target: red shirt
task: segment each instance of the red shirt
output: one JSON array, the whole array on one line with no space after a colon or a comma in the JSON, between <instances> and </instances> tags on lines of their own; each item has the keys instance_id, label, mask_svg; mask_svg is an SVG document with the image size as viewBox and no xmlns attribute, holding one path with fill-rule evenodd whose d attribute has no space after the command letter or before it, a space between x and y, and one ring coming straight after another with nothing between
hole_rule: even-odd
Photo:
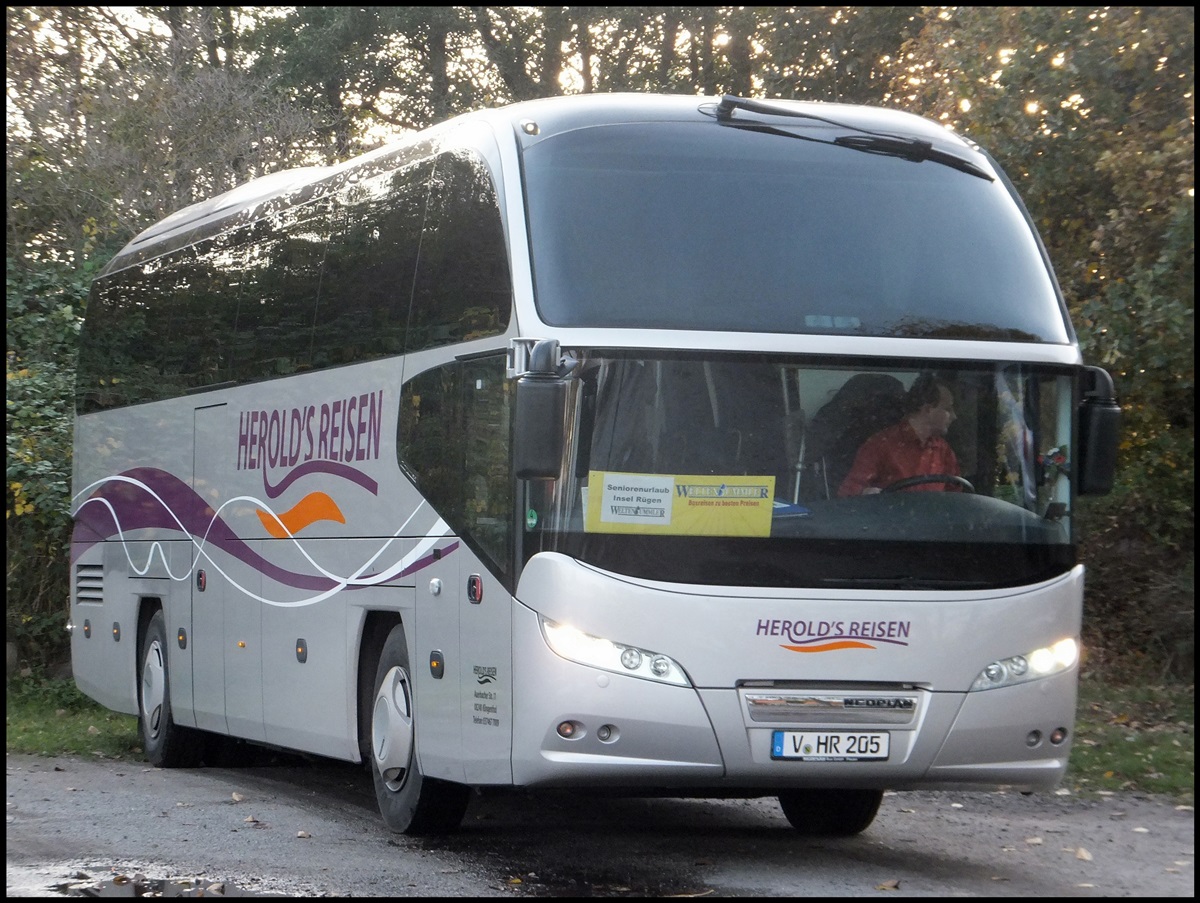
<instances>
[{"instance_id":1,"label":"red shirt","mask_svg":"<svg viewBox=\"0 0 1200 903\"><path fill-rule=\"evenodd\" d=\"M959 467L954 451L942 436L933 436L922 442L906 419L873 435L859 449L851 469L838 490L838 497L858 496L868 487L883 489L900 479L927 474L942 474L959 475ZM916 490L934 491L959 490L959 487L942 483L927 483L912 488Z\"/></svg>"}]
</instances>

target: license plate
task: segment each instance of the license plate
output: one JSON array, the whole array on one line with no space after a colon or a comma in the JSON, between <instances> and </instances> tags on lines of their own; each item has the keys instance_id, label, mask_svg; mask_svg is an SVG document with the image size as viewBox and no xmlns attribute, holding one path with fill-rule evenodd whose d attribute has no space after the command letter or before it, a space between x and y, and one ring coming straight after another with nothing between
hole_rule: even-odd
<instances>
[{"instance_id":1,"label":"license plate","mask_svg":"<svg viewBox=\"0 0 1200 903\"><path fill-rule=\"evenodd\" d=\"M831 762L879 761L889 758L890 734L886 732L821 732L799 731L773 731L771 758L776 759L789 759L802 761Z\"/></svg>"}]
</instances>

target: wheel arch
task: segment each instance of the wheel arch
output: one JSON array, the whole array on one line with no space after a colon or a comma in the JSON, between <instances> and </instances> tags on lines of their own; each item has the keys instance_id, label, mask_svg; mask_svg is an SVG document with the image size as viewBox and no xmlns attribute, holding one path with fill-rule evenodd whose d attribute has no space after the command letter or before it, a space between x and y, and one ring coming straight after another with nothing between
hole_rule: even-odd
<instances>
[{"instance_id":1,"label":"wheel arch","mask_svg":"<svg viewBox=\"0 0 1200 903\"><path fill-rule=\"evenodd\" d=\"M134 699L140 714L141 688L142 652L150 621L158 610L163 610L165 615L165 606L162 598L158 596L146 595L140 595L137 601L137 615L135 636L133 677L134 685Z\"/></svg>"},{"instance_id":2,"label":"wheel arch","mask_svg":"<svg viewBox=\"0 0 1200 903\"><path fill-rule=\"evenodd\" d=\"M374 687L376 667L388 635L394 627L403 623L402 615L393 611L372 611L367 613L360 636L357 669L357 734L359 754L363 763L370 763L370 749L371 713L373 705Z\"/></svg>"}]
</instances>

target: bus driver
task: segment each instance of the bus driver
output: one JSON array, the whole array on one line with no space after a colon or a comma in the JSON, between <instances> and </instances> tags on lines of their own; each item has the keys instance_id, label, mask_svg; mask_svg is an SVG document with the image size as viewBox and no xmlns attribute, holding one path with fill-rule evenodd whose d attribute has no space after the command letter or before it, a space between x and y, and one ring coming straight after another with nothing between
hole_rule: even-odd
<instances>
[{"instance_id":1,"label":"bus driver","mask_svg":"<svg viewBox=\"0 0 1200 903\"><path fill-rule=\"evenodd\" d=\"M944 436L955 417L953 393L948 385L930 373L921 373L905 396L905 417L899 422L876 433L863 443L849 472L838 490L839 497L879 493L899 480L926 475L945 475L949 478L960 476L957 457ZM933 491L962 490L948 479L944 482L933 481L917 485L916 489Z\"/></svg>"}]
</instances>

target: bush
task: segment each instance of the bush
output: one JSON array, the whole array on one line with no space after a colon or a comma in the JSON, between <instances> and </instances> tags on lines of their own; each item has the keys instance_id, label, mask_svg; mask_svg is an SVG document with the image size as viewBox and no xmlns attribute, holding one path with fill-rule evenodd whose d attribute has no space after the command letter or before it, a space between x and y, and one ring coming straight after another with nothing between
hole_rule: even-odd
<instances>
[{"instance_id":1,"label":"bush","mask_svg":"<svg viewBox=\"0 0 1200 903\"><path fill-rule=\"evenodd\" d=\"M74 362L79 326L78 311L86 295L86 273L59 265L24 270L9 260L7 270L8 346L6 356L6 437L7 459L6 502L6 640L17 643L23 660L32 665L47 666L66 657L67 635L63 629L69 610L69 561Z\"/></svg>"}]
</instances>

